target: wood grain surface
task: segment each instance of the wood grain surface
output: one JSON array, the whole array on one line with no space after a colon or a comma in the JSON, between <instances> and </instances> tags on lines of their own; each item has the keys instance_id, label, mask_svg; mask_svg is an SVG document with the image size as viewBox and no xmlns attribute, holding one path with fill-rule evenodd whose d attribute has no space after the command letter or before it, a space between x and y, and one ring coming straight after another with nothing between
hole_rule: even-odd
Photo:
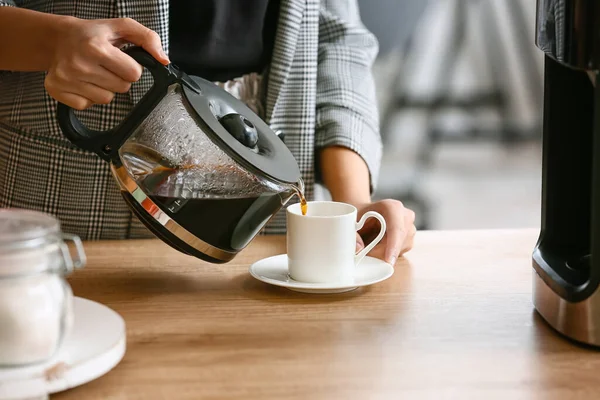
<instances>
[{"instance_id":1,"label":"wood grain surface","mask_svg":"<svg viewBox=\"0 0 600 400\"><path fill-rule=\"evenodd\" d=\"M259 237L229 265L211 265L177 253L157 240L85 243L89 264L69 279L75 294L107 305L125 317L128 345L126 356L114 370L89 384L51 397L55 399L492 399L600 399L600 353L571 343L554 333L534 311L531 300L531 252L537 237L536 230L516 231L457 231L418 233L414 250L397 263L394 276L385 282L345 294L313 295L296 293L255 281L247 272L249 265L263 257L285 252L283 237Z\"/></svg>"}]
</instances>

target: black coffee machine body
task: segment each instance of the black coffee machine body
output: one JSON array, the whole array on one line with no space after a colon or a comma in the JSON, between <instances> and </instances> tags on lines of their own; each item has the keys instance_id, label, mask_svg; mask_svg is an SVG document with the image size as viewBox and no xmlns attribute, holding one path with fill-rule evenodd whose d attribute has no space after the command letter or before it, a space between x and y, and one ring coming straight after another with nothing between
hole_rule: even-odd
<instances>
[{"instance_id":1,"label":"black coffee machine body","mask_svg":"<svg viewBox=\"0 0 600 400\"><path fill-rule=\"evenodd\" d=\"M569 338L600 347L600 83L592 84L600 65L600 0L537 0L536 44L545 54L544 120L543 130L542 217L540 237L533 254L533 301L538 312L552 327Z\"/></svg>"}]
</instances>

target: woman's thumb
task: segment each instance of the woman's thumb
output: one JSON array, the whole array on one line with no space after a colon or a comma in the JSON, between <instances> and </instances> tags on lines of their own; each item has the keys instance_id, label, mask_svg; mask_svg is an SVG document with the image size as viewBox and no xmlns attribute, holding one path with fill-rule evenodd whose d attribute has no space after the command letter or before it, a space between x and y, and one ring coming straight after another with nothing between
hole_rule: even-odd
<instances>
[{"instance_id":1,"label":"woman's thumb","mask_svg":"<svg viewBox=\"0 0 600 400\"><path fill-rule=\"evenodd\" d=\"M365 248L364 242L362 238L358 232L356 235L356 252L358 252Z\"/></svg>"},{"instance_id":2,"label":"woman's thumb","mask_svg":"<svg viewBox=\"0 0 600 400\"><path fill-rule=\"evenodd\" d=\"M140 46L160 62L166 65L170 62L162 47L161 41L159 35L155 32L147 28L135 20L127 18L117 20L116 32L125 40L136 45Z\"/></svg>"}]
</instances>

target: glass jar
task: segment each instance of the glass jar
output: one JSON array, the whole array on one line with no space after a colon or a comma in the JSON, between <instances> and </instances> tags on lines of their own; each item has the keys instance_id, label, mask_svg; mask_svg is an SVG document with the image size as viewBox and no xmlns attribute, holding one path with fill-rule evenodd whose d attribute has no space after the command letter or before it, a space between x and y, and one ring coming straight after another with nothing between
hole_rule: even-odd
<instances>
[{"instance_id":1,"label":"glass jar","mask_svg":"<svg viewBox=\"0 0 600 400\"><path fill-rule=\"evenodd\" d=\"M81 240L76 236L62 233L58 220L51 216L38 212L13 209L2 209L0 213L0 366L22 366L46 361L54 355L70 331L73 317L73 297L71 289L65 278L73 269L83 267L85 263L85 256ZM72 257L67 242L73 243L76 255Z\"/></svg>"}]
</instances>

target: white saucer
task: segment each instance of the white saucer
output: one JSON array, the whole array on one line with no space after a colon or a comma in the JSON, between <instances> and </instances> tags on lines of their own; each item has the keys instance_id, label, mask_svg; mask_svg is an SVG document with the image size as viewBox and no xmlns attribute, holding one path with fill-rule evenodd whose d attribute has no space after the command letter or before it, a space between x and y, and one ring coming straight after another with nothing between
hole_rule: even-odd
<instances>
[{"instance_id":1,"label":"white saucer","mask_svg":"<svg viewBox=\"0 0 600 400\"><path fill-rule=\"evenodd\" d=\"M126 347L125 324L122 318L115 312L105 306L89 300L74 297L74 308L73 331L64 343L58 353L48 362L19 368L0 368L0 399L13 399L38 397L66 390L89 382L105 374L117 365L123 357Z\"/></svg>"},{"instance_id":2,"label":"white saucer","mask_svg":"<svg viewBox=\"0 0 600 400\"><path fill-rule=\"evenodd\" d=\"M249 271L252 276L260 281L270 284L287 288L294 291L305 293L325 294L332 293L341 293L350 291L360 287L374 284L385 280L393 275L394 269L390 264L372 257L365 257L360 264L356 267L354 280L351 282L324 284L320 283L306 283L293 280L288 274L288 259L286 254L283 254L258 261L250 267Z\"/></svg>"}]
</instances>

